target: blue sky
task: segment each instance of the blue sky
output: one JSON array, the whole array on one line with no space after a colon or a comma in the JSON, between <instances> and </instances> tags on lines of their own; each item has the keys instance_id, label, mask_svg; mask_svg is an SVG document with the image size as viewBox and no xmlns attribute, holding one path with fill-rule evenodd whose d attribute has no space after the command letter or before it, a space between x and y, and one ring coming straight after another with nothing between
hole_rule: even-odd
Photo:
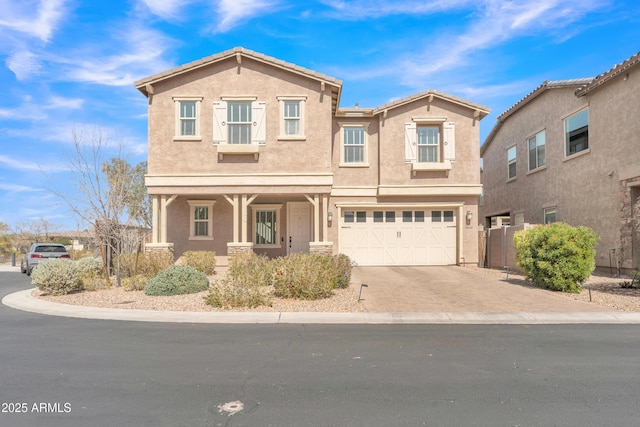
<instances>
[{"instance_id":1,"label":"blue sky","mask_svg":"<svg viewBox=\"0 0 640 427\"><path fill-rule=\"evenodd\" d=\"M112 145L125 144L132 165L146 159L146 99L133 87L134 80L240 45L335 77L343 81L341 107L373 107L431 88L455 95L492 108L492 113L481 122L481 141L491 131L497 116L545 80L593 77L640 51L640 3L635 0L397 0L321 0L315 1L267 0L0 0L0 220L12 226L44 218L60 230L80 228L67 206L49 191L50 187L73 188L67 161L73 143L72 132L99 131Z\"/></svg>"}]
</instances>

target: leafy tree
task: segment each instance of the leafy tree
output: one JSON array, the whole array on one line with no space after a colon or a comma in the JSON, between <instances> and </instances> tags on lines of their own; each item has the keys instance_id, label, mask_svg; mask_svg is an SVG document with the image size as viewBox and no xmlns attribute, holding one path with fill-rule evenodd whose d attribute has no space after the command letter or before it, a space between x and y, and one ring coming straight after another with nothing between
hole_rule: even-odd
<instances>
[{"instance_id":1,"label":"leafy tree","mask_svg":"<svg viewBox=\"0 0 640 427\"><path fill-rule=\"evenodd\" d=\"M0 221L0 254L5 255L3 254L8 254L12 252L12 248L11 237L8 233L11 228L5 223Z\"/></svg>"}]
</instances>

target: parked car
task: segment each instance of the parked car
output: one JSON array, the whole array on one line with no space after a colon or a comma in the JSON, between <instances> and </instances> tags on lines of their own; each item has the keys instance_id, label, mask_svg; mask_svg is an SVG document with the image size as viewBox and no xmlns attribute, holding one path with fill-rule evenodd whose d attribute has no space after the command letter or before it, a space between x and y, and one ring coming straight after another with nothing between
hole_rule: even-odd
<instances>
[{"instance_id":1,"label":"parked car","mask_svg":"<svg viewBox=\"0 0 640 427\"><path fill-rule=\"evenodd\" d=\"M52 258L70 258L70 255L63 244L51 243L35 243L31 245L29 252L24 255L21 261L21 272L30 275L32 271L39 263Z\"/></svg>"}]
</instances>

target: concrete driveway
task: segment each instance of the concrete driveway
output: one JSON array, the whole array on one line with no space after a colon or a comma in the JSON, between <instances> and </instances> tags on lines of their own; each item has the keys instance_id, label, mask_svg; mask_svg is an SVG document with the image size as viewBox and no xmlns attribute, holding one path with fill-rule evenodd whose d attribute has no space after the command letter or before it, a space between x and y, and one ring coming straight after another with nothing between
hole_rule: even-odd
<instances>
[{"instance_id":1,"label":"concrete driveway","mask_svg":"<svg viewBox=\"0 0 640 427\"><path fill-rule=\"evenodd\" d=\"M600 312L612 310L593 304L572 300L561 294L521 284L516 281L506 281L506 274L477 270L455 266L430 266L428 267L354 267L352 274L352 282L357 286L362 283L367 284L367 288L362 289L363 304L369 312L464 312L487 313L543 312Z\"/></svg>"}]
</instances>

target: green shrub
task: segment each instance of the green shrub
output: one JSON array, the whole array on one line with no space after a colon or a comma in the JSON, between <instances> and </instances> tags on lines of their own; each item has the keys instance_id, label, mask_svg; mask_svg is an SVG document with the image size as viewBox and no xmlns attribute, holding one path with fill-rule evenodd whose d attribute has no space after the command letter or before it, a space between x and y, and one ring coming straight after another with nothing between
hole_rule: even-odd
<instances>
[{"instance_id":1,"label":"green shrub","mask_svg":"<svg viewBox=\"0 0 640 427\"><path fill-rule=\"evenodd\" d=\"M82 277L94 277L102 275L104 272L104 268L102 260L99 258L90 257L86 257L76 261L79 272Z\"/></svg>"},{"instance_id":2,"label":"green shrub","mask_svg":"<svg viewBox=\"0 0 640 427\"><path fill-rule=\"evenodd\" d=\"M588 278L595 268L595 246L599 237L594 231L587 227L573 227L563 223L554 223L517 232L514 237L517 264L524 272L527 279L544 288L565 292L578 293L582 290L580 285Z\"/></svg>"},{"instance_id":3,"label":"green shrub","mask_svg":"<svg viewBox=\"0 0 640 427\"><path fill-rule=\"evenodd\" d=\"M81 290L83 286L81 280L80 273L78 268L76 262L68 259L52 259L41 263L34 269L31 276L33 285L37 287L42 291L52 295L64 295L74 291Z\"/></svg>"},{"instance_id":4,"label":"green shrub","mask_svg":"<svg viewBox=\"0 0 640 427\"><path fill-rule=\"evenodd\" d=\"M120 269L122 277L132 277L136 275L142 275L148 278L154 277L160 272L174 265L174 258L173 253L167 252L152 252L148 253L138 253L122 254L120 257Z\"/></svg>"},{"instance_id":5,"label":"green shrub","mask_svg":"<svg viewBox=\"0 0 640 427\"><path fill-rule=\"evenodd\" d=\"M216 253L213 251L188 251L183 254L183 265L190 266L197 270L202 272L209 276L215 274L216 260Z\"/></svg>"},{"instance_id":6,"label":"green shrub","mask_svg":"<svg viewBox=\"0 0 640 427\"><path fill-rule=\"evenodd\" d=\"M308 300L312 300L331 297L336 284L335 264L332 257L315 254L294 254L287 257L279 258L273 261L274 265L272 280L275 295L284 298L294 298Z\"/></svg>"},{"instance_id":7,"label":"green shrub","mask_svg":"<svg viewBox=\"0 0 640 427\"><path fill-rule=\"evenodd\" d=\"M272 271L273 267L272 262L266 255L259 255L252 253L238 253L229 258L229 268L227 274L227 278L232 280L235 285L246 287L259 287L271 285Z\"/></svg>"},{"instance_id":8,"label":"green shrub","mask_svg":"<svg viewBox=\"0 0 640 427\"><path fill-rule=\"evenodd\" d=\"M160 272L148 282L144 288L145 295L159 296L163 296L187 294L200 292L208 289L209 285L209 281L206 275L189 266L173 266Z\"/></svg>"}]
</instances>

